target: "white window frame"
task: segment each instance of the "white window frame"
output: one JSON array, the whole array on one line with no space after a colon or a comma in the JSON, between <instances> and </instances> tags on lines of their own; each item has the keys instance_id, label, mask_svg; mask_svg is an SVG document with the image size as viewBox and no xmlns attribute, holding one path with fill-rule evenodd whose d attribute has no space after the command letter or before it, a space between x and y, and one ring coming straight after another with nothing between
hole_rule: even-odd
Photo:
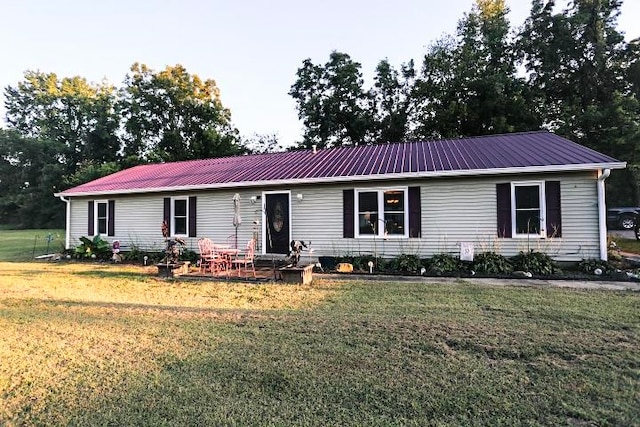
<instances>
[{"instance_id":1,"label":"white window frame","mask_svg":"<svg viewBox=\"0 0 640 427\"><path fill-rule=\"evenodd\" d=\"M189 198L185 196L184 197L180 196L181 197L172 197L171 200L171 236L188 236L189 230ZM185 201L186 208L185 213L185 233L178 233L176 230L176 224L175 207L176 201Z\"/></svg>"},{"instance_id":2,"label":"white window frame","mask_svg":"<svg viewBox=\"0 0 640 427\"><path fill-rule=\"evenodd\" d=\"M355 188L354 213L354 232L355 238L370 239L378 238L393 239L409 238L409 210L408 187L376 187L374 188ZM403 214L404 226L404 234L386 234L384 226L380 227L381 224L386 224L384 208L384 193L390 191L399 191L403 193L404 201L404 210ZM359 221L360 217L359 200L359 193L368 193L377 192L378 214L378 222L375 234L360 234L360 230Z\"/></svg>"},{"instance_id":3,"label":"white window frame","mask_svg":"<svg viewBox=\"0 0 640 427\"><path fill-rule=\"evenodd\" d=\"M546 206L545 185L545 181L521 181L519 182L511 182L511 212L512 234L514 238L546 238ZM516 223L516 187L533 187L538 186L540 217L539 233L516 233L517 228Z\"/></svg>"},{"instance_id":4,"label":"white window frame","mask_svg":"<svg viewBox=\"0 0 640 427\"><path fill-rule=\"evenodd\" d=\"M108 200L94 200L94 236L99 235L107 235L109 230L109 205ZM105 220L105 228L104 233L101 233L99 229L99 218L98 214L99 210L99 204L104 204L106 213L104 218Z\"/></svg>"}]
</instances>

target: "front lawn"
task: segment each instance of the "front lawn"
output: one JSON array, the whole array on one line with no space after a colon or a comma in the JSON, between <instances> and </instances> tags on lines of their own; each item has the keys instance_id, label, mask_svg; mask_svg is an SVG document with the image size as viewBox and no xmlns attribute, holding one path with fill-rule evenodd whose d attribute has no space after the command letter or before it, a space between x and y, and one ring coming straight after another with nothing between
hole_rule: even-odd
<instances>
[{"instance_id":1,"label":"front lawn","mask_svg":"<svg viewBox=\"0 0 640 427\"><path fill-rule=\"evenodd\" d=\"M640 294L631 292L585 291L545 288L477 287L461 281L447 285L365 282L318 282L311 286L173 281L162 281L141 267L80 264L0 263L0 425L382 425L638 425L640 421Z\"/></svg>"}]
</instances>

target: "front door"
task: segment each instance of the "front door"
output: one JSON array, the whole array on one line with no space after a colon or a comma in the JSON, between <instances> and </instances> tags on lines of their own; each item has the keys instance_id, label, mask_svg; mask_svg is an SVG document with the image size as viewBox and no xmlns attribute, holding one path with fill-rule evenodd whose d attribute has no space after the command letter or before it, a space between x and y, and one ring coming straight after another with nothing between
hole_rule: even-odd
<instances>
[{"instance_id":1,"label":"front door","mask_svg":"<svg viewBox=\"0 0 640 427\"><path fill-rule=\"evenodd\" d=\"M266 247L266 253L289 254L290 234L289 224L290 220L289 193L274 193L265 195L265 212L266 216L265 220L266 228L265 232L266 242L265 249Z\"/></svg>"}]
</instances>

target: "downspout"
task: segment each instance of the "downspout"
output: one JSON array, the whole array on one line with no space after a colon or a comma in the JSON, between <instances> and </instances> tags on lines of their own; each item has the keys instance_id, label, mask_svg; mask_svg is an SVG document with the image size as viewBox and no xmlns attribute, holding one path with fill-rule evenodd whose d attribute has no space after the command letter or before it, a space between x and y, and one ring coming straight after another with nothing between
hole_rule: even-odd
<instances>
[{"instance_id":1,"label":"downspout","mask_svg":"<svg viewBox=\"0 0 640 427\"><path fill-rule=\"evenodd\" d=\"M71 200L69 199L65 199L65 197L61 195L59 195L60 200L61 200L66 203L66 207L65 230L65 249L69 249L70 247L70 228L71 206Z\"/></svg>"},{"instance_id":2,"label":"downspout","mask_svg":"<svg viewBox=\"0 0 640 427\"><path fill-rule=\"evenodd\" d=\"M605 181L610 175L610 169L598 170L597 188L598 200L599 232L600 248L600 259L603 261L607 261L608 257L607 236L606 213L605 190Z\"/></svg>"}]
</instances>

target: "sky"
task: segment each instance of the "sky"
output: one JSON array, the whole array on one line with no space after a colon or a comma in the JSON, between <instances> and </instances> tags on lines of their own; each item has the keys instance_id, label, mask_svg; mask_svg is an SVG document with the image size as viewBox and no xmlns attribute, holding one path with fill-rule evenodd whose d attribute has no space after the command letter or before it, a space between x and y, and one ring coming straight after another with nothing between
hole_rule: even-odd
<instances>
[{"instance_id":1,"label":"sky","mask_svg":"<svg viewBox=\"0 0 640 427\"><path fill-rule=\"evenodd\" d=\"M296 71L307 57L317 64L324 64L333 50L348 53L354 61L360 62L368 87L378 62L386 57L395 67L413 58L419 65L429 45L442 36L455 33L457 23L472 7L474 0L326 0L320 1L290 0L253 1L239 0L105 0L0 0L0 54L0 115L4 120L4 88L18 85L27 69L57 74L59 78L81 76L92 82L107 81L120 88L132 64L138 61L159 72L169 65L182 64L189 73L204 79L214 79L220 89L222 104L231 110L233 123L245 138L255 134L275 134L282 145L291 145L302 138L302 123L298 119L294 101L288 93L296 78ZM640 0L624 0L618 26L628 41L640 37ZM507 0L512 26L520 26L529 13L531 0Z\"/></svg>"}]
</instances>

